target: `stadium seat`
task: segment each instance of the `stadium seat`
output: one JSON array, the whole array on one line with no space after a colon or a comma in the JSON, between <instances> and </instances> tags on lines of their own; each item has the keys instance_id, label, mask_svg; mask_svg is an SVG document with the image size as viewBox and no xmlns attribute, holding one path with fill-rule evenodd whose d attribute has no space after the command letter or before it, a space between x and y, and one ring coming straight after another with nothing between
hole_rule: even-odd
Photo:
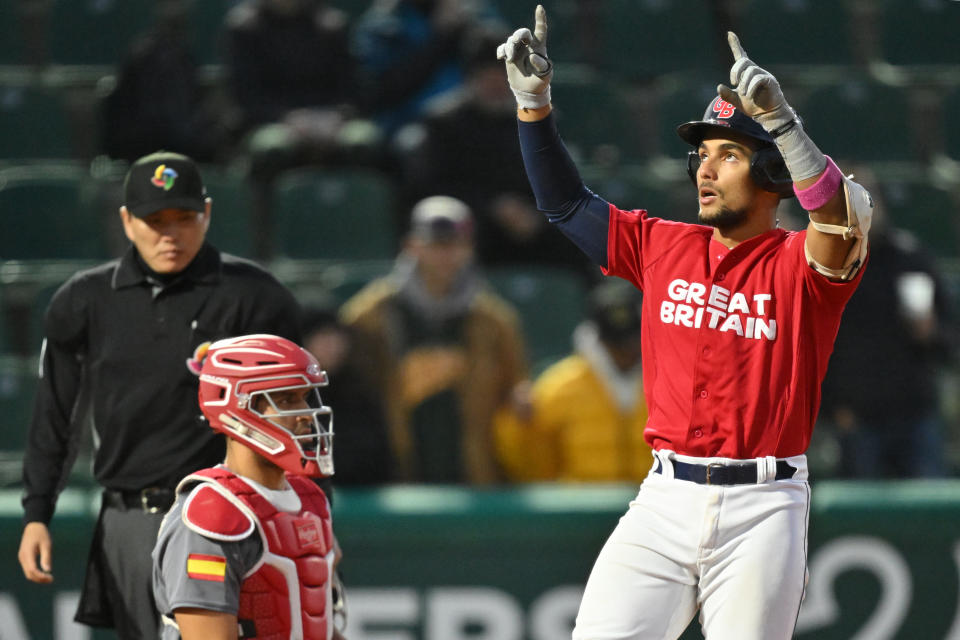
<instances>
[{"instance_id":1,"label":"stadium seat","mask_svg":"<svg viewBox=\"0 0 960 640\"><path fill-rule=\"evenodd\" d=\"M37 382L37 363L35 357L20 357L3 354L0 358L0 414L4 418L0 421L2 437L1 451L20 451L25 447L28 428L32 413L32 409Z\"/></svg>"},{"instance_id":2,"label":"stadium seat","mask_svg":"<svg viewBox=\"0 0 960 640\"><path fill-rule=\"evenodd\" d=\"M0 488L8 489L22 486L22 462L32 415L38 377L36 356L20 357L0 354L0 415L4 416L0 424ZM73 486L96 487L92 476L91 463L92 444L90 431L85 431L74 443L78 448L78 454L71 470L69 482Z\"/></svg>"},{"instance_id":3,"label":"stadium seat","mask_svg":"<svg viewBox=\"0 0 960 640\"><path fill-rule=\"evenodd\" d=\"M37 164L0 170L0 216L4 232L0 236L0 258L7 260L66 259L92 259L109 257L103 223L105 215L90 204L94 181L83 167L73 164Z\"/></svg>"},{"instance_id":4,"label":"stadium seat","mask_svg":"<svg viewBox=\"0 0 960 640\"><path fill-rule=\"evenodd\" d=\"M341 305L374 279L388 275L394 264L393 261L378 260L332 265L325 270L321 281L334 304Z\"/></svg>"},{"instance_id":5,"label":"stadium seat","mask_svg":"<svg viewBox=\"0 0 960 640\"><path fill-rule=\"evenodd\" d=\"M883 181L883 203L886 207L890 222L894 226L911 231L925 248L939 258L960 259L960 226L957 222L957 211L960 211L960 201L950 192L936 187L925 180L898 181L891 176Z\"/></svg>"},{"instance_id":6,"label":"stadium seat","mask_svg":"<svg viewBox=\"0 0 960 640\"><path fill-rule=\"evenodd\" d=\"M147 0L53 0L50 12L50 46L52 59L54 63L73 65L114 65L121 61L133 37L145 30L153 22L155 2Z\"/></svg>"},{"instance_id":7,"label":"stadium seat","mask_svg":"<svg viewBox=\"0 0 960 640\"><path fill-rule=\"evenodd\" d=\"M844 80L832 81L812 91L802 103L794 104L803 119L806 130L825 152L836 159L852 159L858 161L881 160L912 160L914 154L912 133L914 126L908 101L909 93L902 89L859 77L852 77Z\"/></svg>"},{"instance_id":8,"label":"stadium seat","mask_svg":"<svg viewBox=\"0 0 960 640\"><path fill-rule=\"evenodd\" d=\"M645 144L642 133L646 124L639 112L632 109L629 91L595 76L577 81L556 81L551 89L559 131L565 143L575 156L588 160L596 156L600 147L607 146L616 149L618 157L625 161L642 160L650 156L653 151L649 144Z\"/></svg>"},{"instance_id":9,"label":"stadium seat","mask_svg":"<svg viewBox=\"0 0 960 640\"><path fill-rule=\"evenodd\" d=\"M292 291L303 307L338 308L367 284L376 278L387 275L394 266L394 260L367 260L326 262L326 261L281 260L271 262L271 272Z\"/></svg>"},{"instance_id":10,"label":"stadium seat","mask_svg":"<svg viewBox=\"0 0 960 640\"><path fill-rule=\"evenodd\" d=\"M594 65L601 70L628 81L641 81L658 75L687 70L702 70L708 65L719 68L716 49L718 40L712 22L711 3L705 0L606 0L601 4L600 35L594 44L600 50ZM564 42L555 39L554 49L563 48Z\"/></svg>"},{"instance_id":11,"label":"stadium seat","mask_svg":"<svg viewBox=\"0 0 960 640\"><path fill-rule=\"evenodd\" d=\"M12 0L0 1L0 65L12 65L24 63L23 32L20 17L20 3Z\"/></svg>"},{"instance_id":12,"label":"stadium seat","mask_svg":"<svg viewBox=\"0 0 960 640\"><path fill-rule=\"evenodd\" d=\"M586 285L581 275L574 271L557 267L539 266L523 266L519 267L494 267L486 270L486 275L493 289L515 306L520 318L530 361L535 370L539 368L538 364L558 359L570 352L572 331L583 316L586 296Z\"/></svg>"},{"instance_id":13,"label":"stadium seat","mask_svg":"<svg viewBox=\"0 0 960 640\"><path fill-rule=\"evenodd\" d=\"M202 65L218 64L222 62L222 36L226 15L230 8L237 4L236 0L191 0L190 5L189 24L191 48L197 63Z\"/></svg>"},{"instance_id":14,"label":"stadium seat","mask_svg":"<svg viewBox=\"0 0 960 640\"><path fill-rule=\"evenodd\" d=\"M333 259L348 260L393 258L398 251L393 189L388 180L380 174L365 170L331 170L308 168L286 172L277 181L274 202L274 233L276 240L277 252L280 256L298 259Z\"/></svg>"},{"instance_id":15,"label":"stadium seat","mask_svg":"<svg viewBox=\"0 0 960 640\"><path fill-rule=\"evenodd\" d=\"M880 34L880 49L884 60L894 65L960 65L960 49L957 45L957 39L960 32L960 3L953 1L919 0L885 0L881 3L882 15Z\"/></svg>"},{"instance_id":16,"label":"stadium seat","mask_svg":"<svg viewBox=\"0 0 960 640\"><path fill-rule=\"evenodd\" d=\"M68 158L72 156L72 140L67 109L60 94L50 90L32 86L10 84L0 87L0 159L17 160L29 158Z\"/></svg>"},{"instance_id":17,"label":"stadium seat","mask_svg":"<svg viewBox=\"0 0 960 640\"><path fill-rule=\"evenodd\" d=\"M212 200L211 222L207 237L214 246L224 252L245 257L252 257L254 248L254 229L249 186L244 175L236 171L212 166L203 166L201 172L208 194Z\"/></svg>"},{"instance_id":18,"label":"stadium seat","mask_svg":"<svg viewBox=\"0 0 960 640\"><path fill-rule=\"evenodd\" d=\"M944 149L947 155L955 160L960 161L960 126L957 122L956 115L960 109L960 85L956 85L944 95L937 131L942 132Z\"/></svg>"},{"instance_id":19,"label":"stadium seat","mask_svg":"<svg viewBox=\"0 0 960 640\"><path fill-rule=\"evenodd\" d=\"M750 58L763 67L776 72L778 65L813 65L818 64L845 65L854 64L852 25L846 2L824 2L820 0L746 0L739 12L738 35ZM732 55L728 54L727 61L732 63Z\"/></svg>"}]
</instances>

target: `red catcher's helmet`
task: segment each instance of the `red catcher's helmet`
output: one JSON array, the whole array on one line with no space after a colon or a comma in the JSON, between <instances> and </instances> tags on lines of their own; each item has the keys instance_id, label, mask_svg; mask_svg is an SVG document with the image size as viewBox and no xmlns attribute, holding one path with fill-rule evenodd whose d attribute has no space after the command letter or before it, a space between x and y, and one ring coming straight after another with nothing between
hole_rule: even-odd
<instances>
[{"instance_id":1,"label":"red catcher's helmet","mask_svg":"<svg viewBox=\"0 0 960 640\"><path fill-rule=\"evenodd\" d=\"M210 345L200 369L199 394L200 407L211 427L242 443L290 473L315 477L332 475L334 471L332 455L333 417L331 408L322 403L318 389L328 384L327 374L309 352L289 340L272 335L256 334L221 340ZM272 394L276 392L306 390L308 399L306 405L290 407L283 403L278 404ZM307 432L296 435L290 430L295 421L297 432L308 426Z\"/></svg>"}]
</instances>

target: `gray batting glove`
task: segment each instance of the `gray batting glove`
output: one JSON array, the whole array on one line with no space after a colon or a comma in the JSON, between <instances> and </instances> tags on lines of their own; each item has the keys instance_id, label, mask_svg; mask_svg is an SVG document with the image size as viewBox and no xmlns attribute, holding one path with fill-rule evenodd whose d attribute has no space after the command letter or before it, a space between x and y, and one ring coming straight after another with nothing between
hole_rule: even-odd
<instances>
[{"instance_id":1,"label":"gray batting glove","mask_svg":"<svg viewBox=\"0 0 960 640\"><path fill-rule=\"evenodd\" d=\"M538 108L550 105L550 83L552 76L553 66L546 53L547 23L545 11L542 5L538 5L535 12L535 28L532 34L528 28L517 29L497 50L497 58L505 61L508 82L515 96L518 106L522 108Z\"/></svg>"},{"instance_id":2,"label":"gray batting glove","mask_svg":"<svg viewBox=\"0 0 960 640\"><path fill-rule=\"evenodd\" d=\"M792 178L796 182L818 175L826 165L826 158L805 132L794 111L786 102L778 82L774 76L751 61L734 33L728 31L728 41L735 60L730 72L730 81L735 90L721 84L716 88L720 97L740 109L760 124L772 136Z\"/></svg>"},{"instance_id":3,"label":"gray batting glove","mask_svg":"<svg viewBox=\"0 0 960 640\"><path fill-rule=\"evenodd\" d=\"M774 133L794 120L795 114L793 110L786 102L778 82L774 76L749 59L736 34L728 31L728 42L734 57L734 63L730 71L730 82L734 89L722 84L718 85L717 90L719 96L753 118L769 132Z\"/></svg>"}]
</instances>

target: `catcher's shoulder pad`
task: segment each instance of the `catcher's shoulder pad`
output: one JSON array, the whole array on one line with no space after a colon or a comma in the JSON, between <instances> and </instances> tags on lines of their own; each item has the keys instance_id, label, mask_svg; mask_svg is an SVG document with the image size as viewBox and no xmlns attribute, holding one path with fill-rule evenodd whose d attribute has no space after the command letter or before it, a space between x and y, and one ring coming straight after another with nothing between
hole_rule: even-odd
<instances>
[{"instance_id":1,"label":"catcher's shoulder pad","mask_svg":"<svg viewBox=\"0 0 960 640\"><path fill-rule=\"evenodd\" d=\"M256 521L252 513L247 510L237 498L220 486L209 483L201 483L188 495L182 511L182 518L187 527L205 537L221 541L234 541L244 539L252 533L256 525Z\"/></svg>"}]
</instances>

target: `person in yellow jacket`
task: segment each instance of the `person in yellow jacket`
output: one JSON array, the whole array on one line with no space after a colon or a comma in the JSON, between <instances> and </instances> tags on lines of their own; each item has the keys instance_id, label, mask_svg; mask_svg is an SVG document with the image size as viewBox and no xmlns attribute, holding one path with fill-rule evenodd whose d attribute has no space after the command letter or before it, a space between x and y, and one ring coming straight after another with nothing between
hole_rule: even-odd
<instances>
[{"instance_id":1,"label":"person in yellow jacket","mask_svg":"<svg viewBox=\"0 0 960 640\"><path fill-rule=\"evenodd\" d=\"M497 452L502 466L512 481L642 482L653 462L651 450L642 437L647 414L643 391L640 354L640 294L624 282L612 281L600 285L589 296L587 318L578 325L573 334L574 352L546 369L536 380L526 397L518 398L511 410L500 411L496 421Z\"/></svg>"}]
</instances>

